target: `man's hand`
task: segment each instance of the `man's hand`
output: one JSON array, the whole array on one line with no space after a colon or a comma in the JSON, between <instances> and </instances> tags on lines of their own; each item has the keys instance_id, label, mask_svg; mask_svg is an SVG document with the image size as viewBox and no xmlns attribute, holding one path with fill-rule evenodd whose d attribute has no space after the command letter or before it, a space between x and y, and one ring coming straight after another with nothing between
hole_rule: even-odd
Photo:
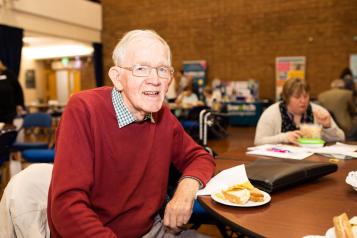
<instances>
[{"instance_id":1,"label":"man's hand","mask_svg":"<svg viewBox=\"0 0 357 238\"><path fill-rule=\"evenodd\" d=\"M324 129L325 128L330 128L331 126L331 117L329 113L327 111L318 109L319 110L315 110L313 113L317 121L317 123L322 125Z\"/></svg>"},{"instance_id":2,"label":"man's hand","mask_svg":"<svg viewBox=\"0 0 357 238\"><path fill-rule=\"evenodd\" d=\"M189 178L183 178L180 182L175 193L173 198L167 205L165 210L164 219L164 225L172 229L177 230L183 225L189 221L191 215L194 202L195 196L199 188L199 183L197 180Z\"/></svg>"},{"instance_id":3,"label":"man's hand","mask_svg":"<svg viewBox=\"0 0 357 238\"><path fill-rule=\"evenodd\" d=\"M287 136L288 142L296 145L298 144L297 140L302 136L301 132L298 130L293 131L287 132Z\"/></svg>"}]
</instances>

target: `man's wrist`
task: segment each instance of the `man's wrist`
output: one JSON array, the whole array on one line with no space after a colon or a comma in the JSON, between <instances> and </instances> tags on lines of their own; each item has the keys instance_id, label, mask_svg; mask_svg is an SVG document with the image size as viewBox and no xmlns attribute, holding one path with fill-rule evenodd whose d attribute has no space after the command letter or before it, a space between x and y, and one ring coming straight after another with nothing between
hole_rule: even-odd
<instances>
[{"instance_id":1,"label":"man's wrist","mask_svg":"<svg viewBox=\"0 0 357 238\"><path fill-rule=\"evenodd\" d=\"M203 188L203 184L202 183L198 178L190 176L182 176L179 181L178 183L182 182L182 181L187 179L192 180L196 182L197 182L198 186L198 190L199 189Z\"/></svg>"}]
</instances>

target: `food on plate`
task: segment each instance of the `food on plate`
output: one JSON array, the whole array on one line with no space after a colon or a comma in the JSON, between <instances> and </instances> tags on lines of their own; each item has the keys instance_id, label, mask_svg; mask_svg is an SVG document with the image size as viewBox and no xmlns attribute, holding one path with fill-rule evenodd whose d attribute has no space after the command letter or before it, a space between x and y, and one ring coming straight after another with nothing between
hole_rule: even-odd
<instances>
[{"instance_id":1,"label":"food on plate","mask_svg":"<svg viewBox=\"0 0 357 238\"><path fill-rule=\"evenodd\" d=\"M257 189L258 188L254 188L250 190L250 200L254 202L260 202L264 201L264 195L261 190Z\"/></svg>"},{"instance_id":2,"label":"food on plate","mask_svg":"<svg viewBox=\"0 0 357 238\"><path fill-rule=\"evenodd\" d=\"M334 217L333 220L335 231L336 238L353 238L352 227L349 221L348 217L346 213L342 213L341 215L337 216Z\"/></svg>"},{"instance_id":3,"label":"food on plate","mask_svg":"<svg viewBox=\"0 0 357 238\"><path fill-rule=\"evenodd\" d=\"M233 203L238 204L243 204L247 203L250 198L250 193L248 189L235 189L233 190L228 190L224 191L223 189L222 193L225 199Z\"/></svg>"},{"instance_id":4,"label":"food on plate","mask_svg":"<svg viewBox=\"0 0 357 238\"><path fill-rule=\"evenodd\" d=\"M254 186L249 182L251 181L249 181L239 184L233 186L227 189L228 190L242 189L246 189L250 190L254 188Z\"/></svg>"},{"instance_id":5,"label":"food on plate","mask_svg":"<svg viewBox=\"0 0 357 238\"><path fill-rule=\"evenodd\" d=\"M243 183L232 186L227 189L222 191L222 193L219 193L215 195L233 203L238 204L244 204L248 202L249 201L256 202L260 202L264 201L264 195L262 191L254 187L249 181Z\"/></svg>"}]
</instances>

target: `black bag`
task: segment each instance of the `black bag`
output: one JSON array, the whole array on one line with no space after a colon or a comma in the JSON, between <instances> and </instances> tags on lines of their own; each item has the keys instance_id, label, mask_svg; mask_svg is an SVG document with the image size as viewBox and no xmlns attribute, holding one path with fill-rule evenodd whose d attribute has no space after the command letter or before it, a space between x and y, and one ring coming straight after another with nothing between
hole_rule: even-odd
<instances>
[{"instance_id":1,"label":"black bag","mask_svg":"<svg viewBox=\"0 0 357 238\"><path fill-rule=\"evenodd\" d=\"M290 187L297 184L312 180L337 171L337 165L327 162L318 162L303 160L277 159L259 159L246 166L247 175L252 184L258 188L269 193L271 193L281 189Z\"/></svg>"}]
</instances>

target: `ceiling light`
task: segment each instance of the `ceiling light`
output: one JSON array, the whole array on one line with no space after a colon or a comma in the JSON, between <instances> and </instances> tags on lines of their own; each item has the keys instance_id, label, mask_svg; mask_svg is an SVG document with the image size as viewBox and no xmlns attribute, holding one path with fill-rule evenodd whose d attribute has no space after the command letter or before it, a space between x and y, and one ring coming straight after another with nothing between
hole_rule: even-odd
<instances>
[{"instance_id":1,"label":"ceiling light","mask_svg":"<svg viewBox=\"0 0 357 238\"><path fill-rule=\"evenodd\" d=\"M59 45L47 46L39 47L41 46L31 47L23 47L22 52L22 56L27 59L40 59L59 58L64 57L85 56L90 55L93 53L93 49L91 46L83 44L76 44L72 45L68 44L66 45Z\"/></svg>"}]
</instances>

